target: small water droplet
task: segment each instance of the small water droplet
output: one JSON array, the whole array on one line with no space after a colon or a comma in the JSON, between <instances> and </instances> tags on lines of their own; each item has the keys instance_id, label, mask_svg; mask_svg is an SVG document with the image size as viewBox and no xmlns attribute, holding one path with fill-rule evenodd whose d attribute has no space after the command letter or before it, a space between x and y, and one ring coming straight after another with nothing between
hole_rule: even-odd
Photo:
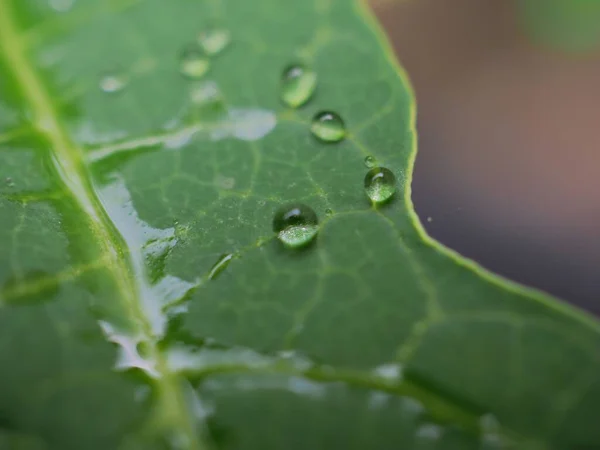
<instances>
[{"instance_id":1,"label":"small water droplet","mask_svg":"<svg viewBox=\"0 0 600 450\"><path fill-rule=\"evenodd\" d=\"M231 41L231 34L228 30L220 28L213 28L215 29L210 29L203 32L198 36L198 43L206 55L213 56L223 51L228 46Z\"/></svg>"},{"instance_id":2,"label":"small water droplet","mask_svg":"<svg viewBox=\"0 0 600 450\"><path fill-rule=\"evenodd\" d=\"M300 203L296 203L283 206L276 211L273 221L273 229L277 234L278 239L284 244L289 247L300 247L305 245L312 241L318 232L318 219L316 214L312 208Z\"/></svg>"},{"instance_id":3,"label":"small water droplet","mask_svg":"<svg viewBox=\"0 0 600 450\"><path fill-rule=\"evenodd\" d=\"M331 216L333 214L333 210L329 208L328 207L325 211L325 212L327 216Z\"/></svg>"},{"instance_id":4,"label":"small water droplet","mask_svg":"<svg viewBox=\"0 0 600 450\"><path fill-rule=\"evenodd\" d=\"M435 441L439 440L442 436L443 432L443 428L436 424L422 424L416 431L416 437L422 440Z\"/></svg>"},{"instance_id":5,"label":"small water droplet","mask_svg":"<svg viewBox=\"0 0 600 450\"><path fill-rule=\"evenodd\" d=\"M61 13L69 11L72 7L74 3L75 0L50 0L49 3L50 7L56 11Z\"/></svg>"},{"instance_id":6,"label":"small water droplet","mask_svg":"<svg viewBox=\"0 0 600 450\"><path fill-rule=\"evenodd\" d=\"M214 103L222 101L221 94L216 83L212 81L206 82L200 82L203 84L197 84L192 86L190 90L190 97L193 103L198 104L207 104Z\"/></svg>"},{"instance_id":7,"label":"small water droplet","mask_svg":"<svg viewBox=\"0 0 600 450\"><path fill-rule=\"evenodd\" d=\"M307 102L313 94L316 88L317 82L317 78L315 72L302 65L291 65L284 70L282 78L281 95L282 101L287 105L295 108L301 106Z\"/></svg>"},{"instance_id":8,"label":"small water droplet","mask_svg":"<svg viewBox=\"0 0 600 450\"><path fill-rule=\"evenodd\" d=\"M428 217L427 218L427 222L431 223L433 220L434 219L430 216Z\"/></svg>"},{"instance_id":9,"label":"small water droplet","mask_svg":"<svg viewBox=\"0 0 600 450\"><path fill-rule=\"evenodd\" d=\"M368 156L364 158L364 163L367 168L371 168L375 167L376 163L376 161L374 157L372 156Z\"/></svg>"},{"instance_id":10,"label":"small water droplet","mask_svg":"<svg viewBox=\"0 0 600 450\"><path fill-rule=\"evenodd\" d=\"M235 179L236 178L219 175L215 178L215 183L220 189L229 190L234 188L235 186Z\"/></svg>"},{"instance_id":11,"label":"small water droplet","mask_svg":"<svg viewBox=\"0 0 600 450\"><path fill-rule=\"evenodd\" d=\"M11 177L6 177L5 180L5 184L9 187L13 187L16 185Z\"/></svg>"},{"instance_id":12,"label":"small water droplet","mask_svg":"<svg viewBox=\"0 0 600 450\"><path fill-rule=\"evenodd\" d=\"M234 255L230 253L221 255L215 264L214 264L209 273L208 278L212 280L218 277L226 268L234 257Z\"/></svg>"},{"instance_id":13,"label":"small water droplet","mask_svg":"<svg viewBox=\"0 0 600 450\"><path fill-rule=\"evenodd\" d=\"M197 79L206 74L210 66L209 61L203 51L198 47L194 45L191 45L184 49L181 55L180 68L181 74L190 79Z\"/></svg>"},{"instance_id":14,"label":"small water droplet","mask_svg":"<svg viewBox=\"0 0 600 450\"><path fill-rule=\"evenodd\" d=\"M344 123L341 117L333 112L325 111L317 114L313 119L311 127L312 133L320 140L324 142L340 142L345 136L346 132Z\"/></svg>"},{"instance_id":15,"label":"small water droplet","mask_svg":"<svg viewBox=\"0 0 600 450\"><path fill-rule=\"evenodd\" d=\"M396 191L396 179L393 173L389 169L381 167L375 167L368 171L365 177L364 182L365 191L368 197L375 203L382 203L390 199Z\"/></svg>"},{"instance_id":16,"label":"small water droplet","mask_svg":"<svg viewBox=\"0 0 600 450\"><path fill-rule=\"evenodd\" d=\"M396 363L391 363L387 364L384 364L377 367L374 370L375 375L389 382L397 383L401 380L403 375L403 371L402 366Z\"/></svg>"},{"instance_id":17,"label":"small water droplet","mask_svg":"<svg viewBox=\"0 0 600 450\"><path fill-rule=\"evenodd\" d=\"M101 90L107 93L112 93L117 92L124 88L126 84L126 78L123 76L112 74L103 76L100 80L100 83L99 83Z\"/></svg>"}]
</instances>

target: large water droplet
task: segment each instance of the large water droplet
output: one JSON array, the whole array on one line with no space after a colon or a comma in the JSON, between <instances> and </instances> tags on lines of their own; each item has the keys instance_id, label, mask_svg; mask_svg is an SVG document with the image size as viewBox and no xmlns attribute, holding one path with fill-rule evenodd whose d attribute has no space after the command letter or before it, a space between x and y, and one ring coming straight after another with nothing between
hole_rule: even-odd
<instances>
[{"instance_id":1,"label":"large water droplet","mask_svg":"<svg viewBox=\"0 0 600 450\"><path fill-rule=\"evenodd\" d=\"M287 246L292 247L300 247L309 243L316 235L318 231L318 219L316 214L312 208L300 203L295 203L280 207L275 213L273 221L273 229L277 234L278 239Z\"/></svg>"},{"instance_id":2,"label":"large water droplet","mask_svg":"<svg viewBox=\"0 0 600 450\"><path fill-rule=\"evenodd\" d=\"M306 103L310 98L316 89L317 79L315 72L301 65L292 65L285 69L282 77L281 94L282 101L288 106L296 108Z\"/></svg>"},{"instance_id":3,"label":"large water droplet","mask_svg":"<svg viewBox=\"0 0 600 450\"><path fill-rule=\"evenodd\" d=\"M184 49L181 55L180 66L180 70L181 74L188 78L195 79L201 78L208 71L210 64L208 59L203 51L196 46L192 45Z\"/></svg>"},{"instance_id":4,"label":"large water droplet","mask_svg":"<svg viewBox=\"0 0 600 450\"><path fill-rule=\"evenodd\" d=\"M213 28L215 29L210 29L203 32L198 36L198 43L206 55L213 56L223 51L228 46L231 41L231 34L228 30L220 28Z\"/></svg>"},{"instance_id":5,"label":"large water droplet","mask_svg":"<svg viewBox=\"0 0 600 450\"><path fill-rule=\"evenodd\" d=\"M327 142L337 142L341 140L345 137L346 132L344 123L341 117L337 113L326 111L324 111L317 114L313 119L311 130L316 137L322 141Z\"/></svg>"},{"instance_id":6,"label":"large water droplet","mask_svg":"<svg viewBox=\"0 0 600 450\"><path fill-rule=\"evenodd\" d=\"M396 179L393 173L389 169L381 167L375 167L368 171L365 177L364 182L365 191L368 197L375 203L382 203L390 199L396 191Z\"/></svg>"},{"instance_id":7,"label":"large water droplet","mask_svg":"<svg viewBox=\"0 0 600 450\"><path fill-rule=\"evenodd\" d=\"M103 76L100 80L100 83L99 83L101 90L107 93L112 93L117 92L124 88L126 84L126 79L124 76L113 74Z\"/></svg>"},{"instance_id":8,"label":"large water droplet","mask_svg":"<svg viewBox=\"0 0 600 450\"><path fill-rule=\"evenodd\" d=\"M210 280L217 278L226 268L229 264L233 258L234 254L228 253L230 254L225 254L221 255L217 261L213 266L208 276Z\"/></svg>"}]
</instances>

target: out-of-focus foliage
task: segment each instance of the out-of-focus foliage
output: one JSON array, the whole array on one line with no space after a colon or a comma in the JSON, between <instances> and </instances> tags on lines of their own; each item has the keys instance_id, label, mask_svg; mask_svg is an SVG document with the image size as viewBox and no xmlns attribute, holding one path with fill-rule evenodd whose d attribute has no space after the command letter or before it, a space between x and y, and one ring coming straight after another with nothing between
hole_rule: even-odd
<instances>
[{"instance_id":1,"label":"out-of-focus foliage","mask_svg":"<svg viewBox=\"0 0 600 450\"><path fill-rule=\"evenodd\" d=\"M520 19L524 25L526 31L535 42L550 45L555 48L568 51L590 51L600 48L600 0L520 0L518 4Z\"/></svg>"}]
</instances>

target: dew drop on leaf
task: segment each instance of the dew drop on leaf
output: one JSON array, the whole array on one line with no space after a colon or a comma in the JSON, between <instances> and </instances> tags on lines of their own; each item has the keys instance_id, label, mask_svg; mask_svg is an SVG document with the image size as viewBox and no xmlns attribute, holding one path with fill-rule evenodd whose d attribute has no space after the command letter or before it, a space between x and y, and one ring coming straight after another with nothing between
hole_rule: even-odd
<instances>
[{"instance_id":1,"label":"dew drop on leaf","mask_svg":"<svg viewBox=\"0 0 600 450\"><path fill-rule=\"evenodd\" d=\"M283 102L288 106L295 108L301 106L307 102L313 94L316 88L317 82L317 78L315 72L302 65L290 65L284 70L281 85L281 97Z\"/></svg>"},{"instance_id":2,"label":"dew drop on leaf","mask_svg":"<svg viewBox=\"0 0 600 450\"><path fill-rule=\"evenodd\" d=\"M74 0L49 0L49 3L50 7L56 11L61 13L69 11L72 7L74 3Z\"/></svg>"},{"instance_id":3,"label":"dew drop on leaf","mask_svg":"<svg viewBox=\"0 0 600 450\"><path fill-rule=\"evenodd\" d=\"M206 55L213 56L222 52L231 42L231 34L228 30L220 28L215 28L201 32L198 37L198 43Z\"/></svg>"},{"instance_id":4,"label":"dew drop on leaf","mask_svg":"<svg viewBox=\"0 0 600 450\"><path fill-rule=\"evenodd\" d=\"M371 168L375 167L376 163L376 161L374 157L372 156L368 156L364 158L364 163L367 168Z\"/></svg>"},{"instance_id":5,"label":"dew drop on leaf","mask_svg":"<svg viewBox=\"0 0 600 450\"><path fill-rule=\"evenodd\" d=\"M225 190L229 190L234 188L236 180L232 177L228 177L220 175L218 175L215 179L215 183L218 188Z\"/></svg>"},{"instance_id":6,"label":"dew drop on leaf","mask_svg":"<svg viewBox=\"0 0 600 450\"><path fill-rule=\"evenodd\" d=\"M327 216L331 216L333 214L333 210L329 208L328 207L325 211L325 212Z\"/></svg>"},{"instance_id":7,"label":"dew drop on leaf","mask_svg":"<svg viewBox=\"0 0 600 450\"><path fill-rule=\"evenodd\" d=\"M396 191L396 179L393 173L389 169L382 167L375 167L368 171L365 177L364 182L365 191L368 197L375 203L382 203L390 199Z\"/></svg>"},{"instance_id":8,"label":"dew drop on leaf","mask_svg":"<svg viewBox=\"0 0 600 450\"><path fill-rule=\"evenodd\" d=\"M212 267L209 273L208 278L212 280L218 277L227 267L233 258L234 254L228 253L226 254L222 254Z\"/></svg>"},{"instance_id":9,"label":"dew drop on leaf","mask_svg":"<svg viewBox=\"0 0 600 450\"><path fill-rule=\"evenodd\" d=\"M207 73L210 66L209 60L201 49L195 46L189 46L181 53L180 68L181 75L191 79L198 79Z\"/></svg>"},{"instance_id":10,"label":"dew drop on leaf","mask_svg":"<svg viewBox=\"0 0 600 450\"><path fill-rule=\"evenodd\" d=\"M320 140L326 142L337 142L341 140L345 137L346 132L344 123L341 117L337 113L326 111L324 111L317 114L313 119L311 127L312 133Z\"/></svg>"},{"instance_id":11,"label":"dew drop on leaf","mask_svg":"<svg viewBox=\"0 0 600 450\"><path fill-rule=\"evenodd\" d=\"M103 76L100 80L99 85L101 90L107 93L113 93L117 92L121 90L125 87L126 83L126 78L123 76L112 74Z\"/></svg>"},{"instance_id":12,"label":"dew drop on leaf","mask_svg":"<svg viewBox=\"0 0 600 450\"><path fill-rule=\"evenodd\" d=\"M374 369L374 372L376 376L389 382L397 382L401 381L403 372L402 368L399 364L395 363L391 363L389 364L384 364L379 366Z\"/></svg>"},{"instance_id":13,"label":"dew drop on leaf","mask_svg":"<svg viewBox=\"0 0 600 450\"><path fill-rule=\"evenodd\" d=\"M273 221L273 229L277 234L278 239L287 246L295 248L304 246L313 240L318 231L318 219L316 214L312 208L300 203L295 203L282 206L276 211Z\"/></svg>"}]
</instances>

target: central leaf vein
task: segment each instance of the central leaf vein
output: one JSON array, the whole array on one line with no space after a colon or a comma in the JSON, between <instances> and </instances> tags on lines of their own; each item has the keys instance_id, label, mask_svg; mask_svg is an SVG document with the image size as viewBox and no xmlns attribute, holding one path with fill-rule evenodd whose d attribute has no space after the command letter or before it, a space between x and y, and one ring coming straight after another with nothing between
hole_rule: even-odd
<instances>
[{"instance_id":1,"label":"central leaf vein","mask_svg":"<svg viewBox=\"0 0 600 450\"><path fill-rule=\"evenodd\" d=\"M42 79L26 56L24 41L13 20L14 15L9 0L0 0L0 49L20 88L25 101L30 108L33 125L38 132L47 139L52 150L51 155L54 170L86 218L88 227L101 248L108 268L118 288L121 300L141 332L149 343L154 343L150 323L144 312L140 293L141 273L133 268L128 252L121 251L127 248L126 243L99 199L86 169L81 149L73 143L60 120L58 110L53 103L52 98ZM177 428L177 432L185 436L191 450L200 450L207 447L196 433L194 423L186 407L181 385L176 376L168 370L164 357L155 345L151 345L150 353L156 362L157 375L155 382L161 394L161 409L165 409L174 417L170 425Z\"/></svg>"}]
</instances>

